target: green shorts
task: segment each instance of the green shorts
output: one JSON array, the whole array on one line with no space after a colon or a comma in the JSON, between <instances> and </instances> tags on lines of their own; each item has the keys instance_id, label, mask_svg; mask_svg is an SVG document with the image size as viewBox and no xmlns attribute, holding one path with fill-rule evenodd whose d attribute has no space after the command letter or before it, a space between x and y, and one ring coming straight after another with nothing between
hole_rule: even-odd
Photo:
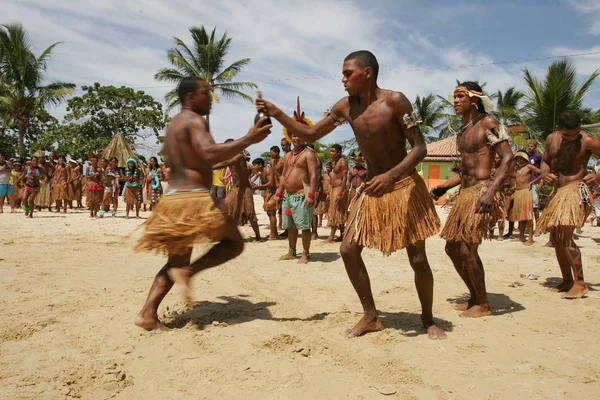
<instances>
[{"instance_id":1,"label":"green shorts","mask_svg":"<svg viewBox=\"0 0 600 400\"><path fill-rule=\"evenodd\" d=\"M286 229L311 230L313 215L313 208L308 208L305 203L305 194L288 194L283 198L282 208L283 228ZM291 215L287 215L289 214L288 208L291 210Z\"/></svg>"}]
</instances>

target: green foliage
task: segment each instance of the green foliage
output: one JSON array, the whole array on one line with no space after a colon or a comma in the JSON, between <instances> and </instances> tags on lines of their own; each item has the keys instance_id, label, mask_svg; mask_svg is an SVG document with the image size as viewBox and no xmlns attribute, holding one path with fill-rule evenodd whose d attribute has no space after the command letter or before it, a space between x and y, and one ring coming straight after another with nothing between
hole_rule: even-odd
<instances>
[{"instance_id":1,"label":"green foliage","mask_svg":"<svg viewBox=\"0 0 600 400\"><path fill-rule=\"evenodd\" d=\"M577 72L573 63L567 59L553 62L549 67L546 75L543 80L535 76L525 67L524 72L524 78L528 87L527 100L524 109L524 120L533 137L538 137L544 140L551 133L555 131L558 116L565 110L572 110L578 112L582 118L583 123L591 123L600 121L599 111L594 112L590 109L583 106L583 100L595 80L600 74L600 70L595 70L581 85L577 85L576 78Z\"/></svg>"},{"instance_id":2,"label":"green foliage","mask_svg":"<svg viewBox=\"0 0 600 400\"><path fill-rule=\"evenodd\" d=\"M446 114L444 111L446 106L443 102L439 101L439 97L430 94L423 97L417 96L413 106L414 110L417 112L421 119L420 129L423 134L426 143L430 143L439 139L439 135L446 123Z\"/></svg>"},{"instance_id":3,"label":"green foliage","mask_svg":"<svg viewBox=\"0 0 600 400\"><path fill-rule=\"evenodd\" d=\"M167 124L168 120L162 109L162 105L151 96L124 86L117 88L113 86L104 86L96 83L91 86L83 86L82 89L85 93L81 96L74 97L68 101L67 113L62 124L56 124L46 131L37 141L35 148L46 149L55 143L58 152L82 158L86 157L93 151L101 151L106 147L114 134L122 134L134 149L135 139L147 139L155 135L158 144L160 139L159 134Z\"/></svg>"},{"instance_id":4,"label":"green foliage","mask_svg":"<svg viewBox=\"0 0 600 400\"><path fill-rule=\"evenodd\" d=\"M244 99L252 103L253 97L243 92L244 89L256 89L257 85L252 82L242 82L234 81L244 66L248 65L251 59L247 58L236 61L224 68L225 61L232 39L225 32L219 40L215 38L216 28L209 35L204 26L188 28L192 38L192 45L188 46L183 40L174 37L175 47L168 50L167 55L169 61L173 67L160 69L155 75L155 80L177 84L184 78L192 75L204 79L210 86L212 99L216 102L220 101L218 93L227 98L234 99ZM165 95L169 110L179 104L176 87Z\"/></svg>"},{"instance_id":5,"label":"green foliage","mask_svg":"<svg viewBox=\"0 0 600 400\"><path fill-rule=\"evenodd\" d=\"M18 146L20 155L24 157L26 148L25 138L32 119L40 109L44 109L48 105L57 105L73 93L75 85L70 83L56 82L44 85L44 79L47 68L47 62L51 55L52 51L60 42L56 42L43 51L39 56L34 56L32 42L21 24L15 23L0 26L0 116L6 126L16 126L18 133Z\"/></svg>"}]
</instances>

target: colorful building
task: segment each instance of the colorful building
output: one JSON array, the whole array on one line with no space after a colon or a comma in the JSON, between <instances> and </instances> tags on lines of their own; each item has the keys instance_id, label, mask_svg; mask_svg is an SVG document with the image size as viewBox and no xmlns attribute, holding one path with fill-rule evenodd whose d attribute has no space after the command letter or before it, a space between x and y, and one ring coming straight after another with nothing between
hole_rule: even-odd
<instances>
[{"instance_id":1,"label":"colorful building","mask_svg":"<svg viewBox=\"0 0 600 400\"><path fill-rule=\"evenodd\" d=\"M425 181L429 189L439 185L452 178L455 174L452 170L460 160L460 154L458 151L456 143L456 135L451 137L433 142L427 145L427 155L421 163L417 165L417 170ZM445 196L438 200L438 204L445 204ZM458 188L454 188L448 193L454 193Z\"/></svg>"}]
</instances>

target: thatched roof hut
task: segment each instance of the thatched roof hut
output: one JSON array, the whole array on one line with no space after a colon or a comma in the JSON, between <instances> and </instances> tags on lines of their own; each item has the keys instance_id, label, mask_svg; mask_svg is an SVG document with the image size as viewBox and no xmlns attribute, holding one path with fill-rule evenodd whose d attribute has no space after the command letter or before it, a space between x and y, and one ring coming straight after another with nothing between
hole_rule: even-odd
<instances>
[{"instance_id":1,"label":"thatched roof hut","mask_svg":"<svg viewBox=\"0 0 600 400\"><path fill-rule=\"evenodd\" d=\"M109 143L106 148L102 153L101 157L109 160L110 158L115 157L118 159L118 167L122 168L126 167L126 159L132 158L140 162L139 158L135 155L127 141L123 135L119 134L115 134Z\"/></svg>"}]
</instances>

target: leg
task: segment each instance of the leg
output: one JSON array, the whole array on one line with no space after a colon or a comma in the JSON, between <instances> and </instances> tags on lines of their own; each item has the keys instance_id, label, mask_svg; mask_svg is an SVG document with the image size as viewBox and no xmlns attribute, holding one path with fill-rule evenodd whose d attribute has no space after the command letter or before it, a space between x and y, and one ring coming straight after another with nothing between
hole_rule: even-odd
<instances>
[{"instance_id":1,"label":"leg","mask_svg":"<svg viewBox=\"0 0 600 400\"><path fill-rule=\"evenodd\" d=\"M260 233L256 217L254 216L256 215L251 215L253 216L248 216L249 221L250 219L250 224L253 230L255 235L255 239L258 241L262 240L261 239Z\"/></svg>"},{"instance_id":2,"label":"leg","mask_svg":"<svg viewBox=\"0 0 600 400\"><path fill-rule=\"evenodd\" d=\"M450 258L457 272L469 290L470 296L469 300L466 303L458 304L455 308L460 311L465 311L471 307L475 305L476 294L475 293L475 289L464 263L461 254L461 246L460 242L447 242L445 249L446 253Z\"/></svg>"},{"instance_id":3,"label":"leg","mask_svg":"<svg viewBox=\"0 0 600 400\"><path fill-rule=\"evenodd\" d=\"M311 229L312 233L311 237L314 239L318 239L317 227L318 223L318 216L314 215L312 220L312 224Z\"/></svg>"},{"instance_id":4,"label":"leg","mask_svg":"<svg viewBox=\"0 0 600 400\"><path fill-rule=\"evenodd\" d=\"M460 314L461 317L471 317L473 318L491 315L491 313L487 297L485 282L485 274L483 265L477 253L478 244L468 244L463 242L461 244L460 253L466 270L467 270L473 286L475 294L475 304L467 310Z\"/></svg>"},{"instance_id":5,"label":"leg","mask_svg":"<svg viewBox=\"0 0 600 400\"><path fill-rule=\"evenodd\" d=\"M519 241L521 242L525 242L525 233L527 221L519 221Z\"/></svg>"},{"instance_id":6,"label":"leg","mask_svg":"<svg viewBox=\"0 0 600 400\"><path fill-rule=\"evenodd\" d=\"M139 212L140 214L141 203L139 202L137 202L135 206L136 214L136 218L140 218ZM145 207L147 206L144 203L144 211L146 211Z\"/></svg>"},{"instance_id":7,"label":"leg","mask_svg":"<svg viewBox=\"0 0 600 400\"><path fill-rule=\"evenodd\" d=\"M136 318L135 323L138 326L151 331L155 329L164 330L168 329L162 324L158 318L158 308L161 302L173 286L173 281L168 277L168 269L189 265L191 254L191 250L184 255L174 256L170 256L167 262L155 277L154 281L151 287L144 305Z\"/></svg>"},{"instance_id":8,"label":"leg","mask_svg":"<svg viewBox=\"0 0 600 400\"><path fill-rule=\"evenodd\" d=\"M270 232L269 239L273 240L277 239L277 233L278 235L277 228L277 221L276 212L274 211L268 211L267 213L269 218L270 228Z\"/></svg>"},{"instance_id":9,"label":"leg","mask_svg":"<svg viewBox=\"0 0 600 400\"><path fill-rule=\"evenodd\" d=\"M296 259L296 249L298 234L298 229L296 228L288 228L288 242L289 248L288 253L280 257L280 260L289 260Z\"/></svg>"},{"instance_id":10,"label":"leg","mask_svg":"<svg viewBox=\"0 0 600 400\"><path fill-rule=\"evenodd\" d=\"M337 227L331 227L330 229L330 233L328 237L325 241L325 243L333 243L335 234L336 230L337 232Z\"/></svg>"},{"instance_id":11,"label":"leg","mask_svg":"<svg viewBox=\"0 0 600 400\"><path fill-rule=\"evenodd\" d=\"M30 208L29 217L32 218L33 218L34 209L35 205L35 200L37 196L37 192L33 192L29 194L29 202Z\"/></svg>"},{"instance_id":12,"label":"leg","mask_svg":"<svg viewBox=\"0 0 600 400\"><path fill-rule=\"evenodd\" d=\"M344 224L343 224L339 226L340 231L340 235L338 239L334 240L337 242L342 242L344 235L344 228L345 228Z\"/></svg>"},{"instance_id":13,"label":"leg","mask_svg":"<svg viewBox=\"0 0 600 400\"><path fill-rule=\"evenodd\" d=\"M503 238L508 238L512 237L514 229L514 222L510 221L509 222L509 230L507 234L503 236L505 237Z\"/></svg>"},{"instance_id":14,"label":"leg","mask_svg":"<svg viewBox=\"0 0 600 400\"><path fill-rule=\"evenodd\" d=\"M524 243L525 245L529 246L533 245L534 242L533 237L534 234L533 229L533 222L532 220L528 220L527 222L526 220L526 227L528 236L528 240Z\"/></svg>"},{"instance_id":15,"label":"leg","mask_svg":"<svg viewBox=\"0 0 600 400\"><path fill-rule=\"evenodd\" d=\"M0 213L3 213L3 208L5 200L5 196L0 196Z\"/></svg>"},{"instance_id":16,"label":"leg","mask_svg":"<svg viewBox=\"0 0 600 400\"><path fill-rule=\"evenodd\" d=\"M15 213L15 195L13 194L9 194L8 197L8 201L11 208L11 212Z\"/></svg>"},{"instance_id":17,"label":"leg","mask_svg":"<svg viewBox=\"0 0 600 400\"><path fill-rule=\"evenodd\" d=\"M304 264L308 263L309 259L310 249L310 245L312 237L311 232L310 230L302 230L302 241L303 251L300 259L298 263Z\"/></svg>"},{"instance_id":18,"label":"leg","mask_svg":"<svg viewBox=\"0 0 600 400\"><path fill-rule=\"evenodd\" d=\"M410 264L414 272L414 280L420 302L422 309L421 319L430 339L436 340L439 339L445 339L446 335L444 331L435 325L432 313L433 295L434 281L431 269L427 259L425 248L425 241L420 241L413 246L407 247L407 252Z\"/></svg>"},{"instance_id":19,"label":"leg","mask_svg":"<svg viewBox=\"0 0 600 400\"><path fill-rule=\"evenodd\" d=\"M203 270L217 266L237 257L242 253L244 246L243 238L238 230L235 222L232 218L228 218L225 227L225 231L223 237L220 242L213 246L211 250L202 257L195 261L190 265L172 268L167 271L169 278L176 283L181 284L184 295L188 304L193 304L190 287L190 279L197 273Z\"/></svg>"},{"instance_id":20,"label":"leg","mask_svg":"<svg viewBox=\"0 0 600 400\"><path fill-rule=\"evenodd\" d=\"M572 272L572 276L571 280L572 284L570 289L562 297L566 299L575 299L584 297L589 291L584 279L581 254L580 250L573 240L573 228L562 228L559 237L556 241L555 246L556 249L560 248L564 249L563 252L566 263L570 268Z\"/></svg>"},{"instance_id":21,"label":"leg","mask_svg":"<svg viewBox=\"0 0 600 400\"><path fill-rule=\"evenodd\" d=\"M371 290L369 277L363 260L361 255L362 247L355 243L351 243L349 237L342 242L340 251L348 276L360 300L363 307L364 314L360 321L350 330L346 332L348 337L356 337L370 331L375 331L381 329L381 322L378 316Z\"/></svg>"},{"instance_id":22,"label":"leg","mask_svg":"<svg viewBox=\"0 0 600 400\"><path fill-rule=\"evenodd\" d=\"M129 214L131 206L128 202L126 205L126 219L129 219Z\"/></svg>"}]
</instances>

